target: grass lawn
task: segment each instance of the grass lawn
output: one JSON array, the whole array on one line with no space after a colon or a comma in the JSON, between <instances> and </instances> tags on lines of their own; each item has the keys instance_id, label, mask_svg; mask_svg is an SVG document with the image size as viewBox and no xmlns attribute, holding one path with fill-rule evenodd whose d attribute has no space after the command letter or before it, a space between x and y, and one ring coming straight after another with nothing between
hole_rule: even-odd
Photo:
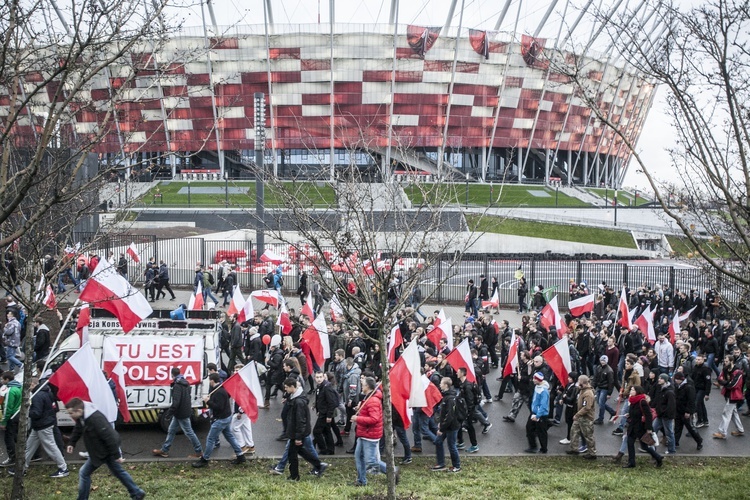
<instances>
[{"instance_id":1,"label":"grass lawn","mask_svg":"<svg viewBox=\"0 0 750 500\"><path fill-rule=\"evenodd\" d=\"M466 217L469 227L480 232L506 234L594 244L604 245L627 248L637 248L630 232L589 227L564 225L516 219L512 219L490 216L482 216L467 214Z\"/></svg>"},{"instance_id":2,"label":"grass lawn","mask_svg":"<svg viewBox=\"0 0 750 500\"><path fill-rule=\"evenodd\" d=\"M161 183L141 197L141 201L148 206L163 207L185 207L189 206L204 207L226 207L225 182L190 182L191 191L188 205L188 193L178 193L183 188L187 188L188 182L173 182ZM318 185L313 182L284 182L283 188L305 206L325 208L335 205L336 201L335 191L329 184ZM247 207L254 208L256 199L255 182L237 181L231 181L226 185L230 190L238 188L244 190L244 194L228 194L229 207ZM270 207L282 207L284 198L277 188L267 185L265 191L265 206ZM217 188L221 191L214 194L197 194L193 189L206 187ZM153 196L158 193L162 195L160 200Z\"/></svg>"},{"instance_id":3,"label":"grass lawn","mask_svg":"<svg viewBox=\"0 0 750 500\"><path fill-rule=\"evenodd\" d=\"M546 207L555 206L556 190L541 186L498 184L473 184L468 184L468 202L470 206L479 206L520 207L526 206L537 207ZM413 205L419 206L426 202L436 204L446 203L451 204L466 205L467 195L466 185L458 182L447 184L430 184L408 185L403 188ZM557 193L557 206L564 207L585 207L590 206L579 199L568 196L562 193ZM541 191L547 194L547 197L540 197L532 195L529 191Z\"/></svg>"},{"instance_id":4,"label":"grass lawn","mask_svg":"<svg viewBox=\"0 0 750 500\"><path fill-rule=\"evenodd\" d=\"M672 249L675 255L679 257L703 259L700 255L694 248L687 238L668 234L667 238ZM703 239L701 246L707 252L709 256L721 258L729 258L733 257L725 246L724 240L718 244L718 245L706 239Z\"/></svg>"},{"instance_id":5,"label":"grass lawn","mask_svg":"<svg viewBox=\"0 0 750 500\"><path fill-rule=\"evenodd\" d=\"M639 455L636 469L623 469L603 457L593 464L578 457L469 457L462 455L462 471L456 474L431 472L432 459L418 458L410 465L402 467L401 484L396 488L400 498L441 499L485 499L490 498L547 499L650 498L684 500L690 498L735 499L746 498L746 482L750 469L750 461L744 458L667 458L662 469L656 469L646 457ZM386 489L385 476L369 476L367 488L353 487L356 476L353 458L331 459L332 465L321 479L306 474L309 466L302 460L300 471L303 479L298 483L291 483L281 476L270 475L267 470L273 463L267 460L252 461L242 466L214 462L206 469L195 470L187 463L126 463L126 468L139 486L147 492L147 498L164 499L275 499L286 498L318 500L332 498L385 498ZM78 466L72 467L70 477L62 479L47 478L53 466L32 467L26 479L28 499L76 498ZM108 473L106 466L96 471L92 477L93 492L91 498L127 498L126 489ZM11 490L11 478L4 473L0 478L0 489L7 497Z\"/></svg>"},{"instance_id":6,"label":"grass lawn","mask_svg":"<svg viewBox=\"0 0 750 500\"><path fill-rule=\"evenodd\" d=\"M633 206L634 201L635 199L635 206L641 206L651 202L652 200L644 198L640 192L638 197L636 199L634 193L623 190L618 190L618 206ZM614 190L602 188L584 188L588 191L604 199L608 200L608 204L611 204L614 197Z\"/></svg>"}]
</instances>

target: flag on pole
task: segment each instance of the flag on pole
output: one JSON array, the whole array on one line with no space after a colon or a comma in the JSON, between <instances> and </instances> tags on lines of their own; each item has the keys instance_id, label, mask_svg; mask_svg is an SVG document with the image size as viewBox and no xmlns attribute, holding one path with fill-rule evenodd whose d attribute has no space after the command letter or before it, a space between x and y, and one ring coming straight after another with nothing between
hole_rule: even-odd
<instances>
[{"instance_id":1,"label":"flag on pole","mask_svg":"<svg viewBox=\"0 0 750 500\"><path fill-rule=\"evenodd\" d=\"M273 307L278 307L279 301L279 295L276 290L266 289L262 289L251 292L250 297L254 298L260 301L268 304Z\"/></svg>"},{"instance_id":2,"label":"flag on pole","mask_svg":"<svg viewBox=\"0 0 750 500\"><path fill-rule=\"evenodd\" d=\"M104 414L109 422L115 422L117 418L118 407L111 389L91 349L90 344L86 343L55 371L48 381L57 388L57 396L59 400L65 403L76 397L94 404L99 411Z\"/></svg>"},{"instance_id":3,"label":"flag on pole","mask_svg":"<svg viewBox=\"0 0 750 500\"><path fill-rule=\"evenodd\" d=\"M344 311L337 294L334 294L331 300L330 304L330 308L331 318L332 322L340 321L344 319Z\"/></svg>"},{"instance_id":4,"label":"flag on pole","mask_svg":"<svg viewBox=\"0 0 750 500\"><path fill-rule=\"evenodd\" d=\"M543 352L542 356L546 361L562 385L566 383L568 374L572 371L572 367L567 335Z\"/></svg>"},{"instance_id":5,"label":"flag on pole","mask_svg":"<svg viewBox=\"0 0 750 500\"><path fill-rule=\"evenodd\" d=\"M417 342L411 342L388 372L391 384L391 397L392 403L404 423L405 428L409 427L411 422L407 409L409 407L418 407L423 408L427 406L427 399L422 381L420 356L417 347Z\"/></svg>"},{"instance_id":6,"label":"flag on pole","mask_svg":"<svg viewBox=\"0 0 750 500\"><path fill-rule=\"evenodd\" d=\"M595 303L595 294L590 294L569 302L568 306L572 317L578 317L582 316L586 313L593 311Z\"/></svg>"},{"instance_id":7,"label":"flag on pole","mask_svg":"<svg viewBox=\"0 0 750 500\"><path fill-rule=\"evenodd\" d=\"M137 290L122 276L116 270L106 259L101 259L80 294L80 300L90 303L109 311L117 317L124 332L128 333L142 320L149 316L153 311L145 296Z\"/></svg>"},{"instance_id":8,"label":"flag on pole","mask_svg":"<svg viewBox=\"0 0 750 500\"><path fill-rule=\"evenodd\" d=\"M403 345L403 338L398 324L396 324L391 330L388 336L387 341L387 350L388 359L389 363L393 364L396 360L395 356L396 350L399 346Z\"/></svg>"},{"instance_id":9,"label":"flag on pole","mask_svg":"<svg viewBox=\"0 0 750 500\"><path fill-rule=\"evenodd\" d=\"M482 307L485 308L490 308L494 307L496 310L499 306L499 287L498 287L493 294L489 301L482 301Z\"/></svg>"},{"instance_id":10,"label":"flag on pole","mask_svg":"<svg viewBox=\"0 0 750 500\"><path fill-rule=\"evenodd\" d=\"M628 307L627 300L626 289L623 287L620 297L618 309L621 314L621 318L619 320L619 324L623 327L628 329L632 328L631 316L631 312Z\"/></svg>"},{"instance_id":11,"label":"flag on pole","mask_svg":"<svg viewBox=\"0 0 750 500\"><path fill-rule=\"evenodd\" d=\"M204 304L204 300L202 290L202 283L199 281L195 292L192 294L188 304L188 310L203 310Z\"/></svg>"},{"instance_id":12,"label":"flag on pole","mask_svg":"<svg viewBox=\"0 0 750 500\"><path fill-rule=\"evenodd\" d=\"M319 315L306 329L302 335L310 347L313 360L319 367L323 367L326 359L330 358L330 346L328 338L327 327L323 316Z\"/></svg>"},{"instance_id":13,"label":"flag on pole","mask_svg":"<svg viewBox=\"0 0 750 500\"><path fill-rule=\"evenodd\" d=\"M469 344L468 338L465 338L459 345L446 356L446 360L456 371L460 368L465 368L467 373L467 379L471 382L475 383L477 382L475 373L473 360Z\"/></svg>"},{"instance_id":14,"label":"flag on pole","mask_svg":"<svg viewBox=\"0 0 750 500\"><path fill-rule=\"evenodd\" d=\"M76 332L79 337L79 345L85 345L88 341L88 329L90 322L90 309L88 303L84 302L80 309L76 326Z\"/></svg>"},{"instance_id":15,"label":"flag on pole","mask_svg":"<svg viewBox=\"0 0 750 500\"><path fill-rule=\"evenodd\" d=\"M683 314L679 314L679 312L676 312L673 318L670 322L669 328L670 342L674 344L677 332L680 331L680 323L685 320L688 319L697 306L695 306Z\"/></svg>"},{"instance_id":16,"label":"flag on pole","mask_svg":"<svg viewBox=\"0 0 750 500\"><path fill-rule=\"evenodd\" d=\"M115 389L117 396L117 402L119 411L125 423L130 422L130 416L127 398L125 380L126 370L124 366L122 358L121 358L111 371L110 376L115 384Z\"/></svg>"},{"instance_id":17,"label":"flag on pole","mask_svg":"<svg viewBox=\"0 0 750 500\"><path fill-rule=\"evenodd\" d=\"M131 242L131 243L127 249L126 252L136 264L140 262L140 255L134 242Z\"/></svg>"},{"instance_id":18,"label":"flag on pole","mask_svg":"<svg viewBox=\"0 0 750 500\"><path fill-rule=\"evenodd\" d=\"M656 338L654 324L653 324L655 308L653 310L647 306L638 318L634 322L646 336L649 341L655 342Z\"/></svg>"},{"instance_id":19,"label":"flag on pole","mask_svg":"<svg viewBox=\"0 0 750 500\"><path fill-rule=\"evenodd\" d=\"M242 308L239 310L237 320L240 323L250 320L254 317L254 311L251 298L249 296L244 302Z\"/></svg>"},{"instance_id":20,"label":"flag on pole","mask_svg":"<svg viewBox=\"0 0 750 500\"><path fill-rule=\"evenodd\" d=\"M279 255L270 249L266 249L260 257L260 262L268 262L278 266L282 263L284 259Z\"/></svg>"},{"instance_id":21,"label":"flag on pole","mask_svg":"<svg viewBox=\"0 0 750 500\"><path fill-rule=\"evenodd\" d=\"M293 328L286 305L282 303L276 323L279 327L283 335L289 335Z\"/></svg>"},{"instance_id":22,"label":"flag on pole","mask_svg":"<svg viewBox=\"0 0 750 500\"><path fill-rule=\"evenodd\" d=\"M312 291L309 291L307 297L305 304L302 307L300 311L300 315L304 315L308 317L311 321L314 319L315 315L312 307L313 303Z\"/></svg>"},{"instance_id":23,"label":"flag on pole","mask_svg":"<svg viewBox=\"0 0 750 500\"><path fill-rule=\"evenodd\" d=\"M234 288L231 300L227 311L227 315L230 316L234 314L238 314L243 307L245 302L245 300L241 292L239 284L236 284Z\"/></svg>"},{"instance_id":24,"label":"flag on pole","mask_svg":"<svg viewBox=\"0 0 750 500\"><path fill-rule=\"evenodd\" d=\"M541 312L541 324L548 332L551 326L555 326L557 333L559 339L567 332L567 327L559 311L557 301L557 295L555 295L544 307Z\"/></svg>"},{"instance_id":25,"label":"flag on pole","mask_svg":"<svg viewBox=\"0 0 750 500\"><path fill-rule=\"evenodd\" d=\"M439 388L429 380L429 378L423 374L421 378L426 400L426 406L422 408L422 412L429 417L433 415L435 406L442 401L442 395Z\"/></svg>"},{"instance_id":26,"label":"flag on pole","mask_svg":"<svg viewBox=\"0 0 750 500\"><path fill-rule=\"evenodd\" d=\"M40 281L37 291L37 299L51 310L55 309L57 305L56 297L52 288L48 283L45 287L45 278L42 274ZM44 293L42 293L42 289L44 289Z\"/></svg>"},{"instance_id":27,"label":"flag on pole","mask_svg":"<svg viewBox=\"0 0 750 500\"><path fill-rule=\"evenodd\" d=\"M512 334L510 344L508 356L505 366L503 370L503 377L509 376L516 372L518 368L518 351L519 347L520 339L514 331Z\"/></svg>"},{"instance_id":28,"label":"flag on pole","mask_svg":"<svg viewBox=\"0 0 750 500\"><path fill-rule=\"evenodd\" d=\"M250 362L237 372L232 375L222 384L226 391L236 402L252 422L256 422L258 418L258 411L259 405L263 400L263 394L257 370L256 362Z\"/></svg>"}]
</instances>

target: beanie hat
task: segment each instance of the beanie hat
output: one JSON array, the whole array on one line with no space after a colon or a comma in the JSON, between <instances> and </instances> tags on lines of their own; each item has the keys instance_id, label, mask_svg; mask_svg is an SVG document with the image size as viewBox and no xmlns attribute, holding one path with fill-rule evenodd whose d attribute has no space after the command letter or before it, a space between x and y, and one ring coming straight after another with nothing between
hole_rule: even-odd
<instances>
[{"instance_id":1,"label":"beanie hat","mask_svg":"<svg viewBox=\"0 0 750 500\"><path fill-rule=\"evenodd\" d=\"M542 372L536 372L533 377L534 381L542 381L544 380L544 376Z\"/></svg>"},{"instance_id":2,"label":"beanie hat","mask_svg":"<svg viewBox=\"0 0 750 500\"><path fill-rule=\"evenodd\" d=\"M281 336L277 334L275 335L273 335L273 336L270 343L271 347L278 347L281 343Z\"/></svg>"},{"instance_id":3,"label":"beanie hat","mask_svg":"<svg viewBox=\"0 0 750 500\"><path fill-rule=\"evenodd\" d=\"M607 355L602 355L599 360L600 362L603 361L606 363L608 363L609 359Z\"/></svg>"},{"instance_id":4,"label":"beanie hat","mask_svg":"<svg viewBox=\"0 0 750 500\"><path fill-rule=\"evenodd\" d=\"M684 380L685 378L685 377L684 373L680 372L676 372L674 375L674 379L677 380Z\"/></svg>"},{"instance_id":5,"label":"beanie hat","mask_svg":"<svg viewBox=\"0 0 750 500\"><path fill-rule=\"evenodd\" d=\"M664 380L662 381L669 382L670 380L669 375L667 374L661 374L659 377L659 379Z\"/></svg>"}]
</instances>

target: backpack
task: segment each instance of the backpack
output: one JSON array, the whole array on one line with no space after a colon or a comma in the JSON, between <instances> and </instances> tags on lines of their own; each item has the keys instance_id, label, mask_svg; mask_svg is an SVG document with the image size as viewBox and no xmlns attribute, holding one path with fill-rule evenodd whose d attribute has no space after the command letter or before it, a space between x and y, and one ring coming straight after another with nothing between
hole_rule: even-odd
<instances>
[{"instance_id":1,"label":"backpack","mask_svg":"<svg viewBox=\"0 0 750 500\"><path fill-rule=\"evenodd\" d=\"M472 383L471 386L471 390L473 391L475 403L479 405L481 400L482 402L483 396L481 390L478 384L476 383Z\"/></svg>"},{"instance_id":2,"label":"backpack","mask_svg":"<svg viewBox=\"0 0 750 500\"><path fill-rule=\"evenodd\" d=\"M448 422L451 427L458 425L460 426L468 417L468 408L465 400L459 391L452 399L448 400L448 406L446 410L448 411Z\"/></svg>"},{"instance_id":3,"label":"backpack","mask_svg":"<svg viewBox=\"0 0 750 500\"><path fill-rule=\"evenodd\" d=\"M283 281L282 277L279 277L278 279L278 283L280 287L283 287Z\"/></svg>"},{"instance_id":4,"label":"backpack","mask_svg":"<svg viewBox=\"0 0 750 500\"><path fill-rule=\"evenodd\" d=\"M215 280L213 275L211 272L207 271L206 272L208 282L210 285L214 285L215 284Z\"/></svg>"},{"instance_id":5,"label":"backpack","mask_svg":"<svg viewBox=\"0 0 750 500\"><path fill-rule=\"evenodd\" d=\"M269 272L263 279L263 280L267 287L273 287L273 272Z\"/></svg>"}]
</instances>

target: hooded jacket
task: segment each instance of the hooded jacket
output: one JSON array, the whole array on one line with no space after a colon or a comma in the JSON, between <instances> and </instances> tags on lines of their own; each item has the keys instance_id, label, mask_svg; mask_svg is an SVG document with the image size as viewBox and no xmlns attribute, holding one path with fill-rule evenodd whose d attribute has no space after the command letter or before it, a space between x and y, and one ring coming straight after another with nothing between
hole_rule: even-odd
<instances>
[{"instance_id":1,"label":"hooded jacket","mask_svg":"<svg viewBox=\"0 0 750 500\"><path fill-rule=\"evenodd\" d=\"M356 437L371 440L380 440L383 435L383 423L382 392L378 389L365 400L358 414L356 424Z\"/></svg>"},{"instance_id":2,"label":"hooded jacket","mask_svg":"<svg viewBox=\"0 0 750 500\"><path fill-rule=\"evenodd\" d=\"M294 393L290 396L289 403L290 406L288 416L286 433L290 440L301 440L311 434L311 422L310 411L308 405L308 400L304 394L304 389L301 387L297 387Z\"/></svg>"},{"instance_id":3,"label":"hooded jacket","mask_svg":"<svg viewBox=\"0 0 750 500\"><path fill-rule=\"evenodd\" d=\"M22 397L22 386L18 381L12 380L5 386L9 389L5 397L3 412L3 418L1 422L5 427L12 418L18 418L18 411L21 405Z\"/></svg>"},{"instance_id":4,"label":"hooded jacket","mask_svg":"<svg viewBox=\"0 0 750 500\"><path fill-rule=\"evenodd\" d=\"M345 403L351 402L353 406L357 404L361 387L360 384L360 378L361 370L356 363L346 373L346 379L343 385L343 395Z\"/></svg>"},{"instance_id":5,"label":"hooded jacket","mask_svg":"<svg viewBox=\"0 0 750 500\"><path fill-rule=\"evenodd\" d=\"M82 418L78 419L70 440L69 445L74 446L82 435L92 465L96 467L100 466L108 460L116 460L120 458L120 438L118 434L112 427L105 416L91 403L84 401L84 413Z\"/></svg>"},{"instance_id":6,"label":"hooded jacket","mask_svg":"<svg viewBox=\"0 0 750 500\"><path fill-rule=\"evenodd\" d=\"M594 420L595 416L595 409L594 411L595 401L594 392L592 387L588 386L588 387L581 389L577 401L577 411L575 416L580 419Z\"/></svg>"},{"instance_id":7,"label":"hooded jacket","mask_svg":"<svg viewBox=\"0 0 750 500\"><path fill-rule=\"evenodd\" d=\"M663 419L674 419L676 414L676 404L674 386L670 383L666 383L660 387L660 397L655 408L658 416Z\"/></svg>"},{"instance_id":8,"label":"hooded jacket","mask_svg":"<svg viewBox=\"0 0 750 500\"><path fill-rule=\"evenodd\" d=\"M4 328L3 335L3 339L5 347L19 347L20 343L20 335L21 327L19 321L13 316L6 324Z\"/></svg>"},{"instance_id":9,"label":"hooded jacket","mask_svg":"<svg viewBox=\"0 0 750 500\"><path fill-rule=\"evenodd\" d=\"M174 380L172 384L172 403L170 408L173 412L173 416L178 419L189 418L192 414L192 404L190 394L190 388L189 384L183 375L178 375Z\"/></svg>"},{"instance_id":10,"label":"hooded jacket","mask_svg":"<svg viewBox=\"0 0 750 500\"><path fill-rule=\"evenodd\" d=\"M38 390L31 400L29 415L31 422L31 426L33 430L43 430L56 424L56 407L53 395L48 385L45 385Z\"/></svg>"},{"instance_id":11,"label":"hooded jacket","mask_svg":"<svg viewBox=\"0 0 750 500\"><path fill-rule=\"evenodd\" d=\"M548 416L549 410L549 384L545 379L541 384L535 385L531 407L531 413L539 418Z\"/></svg>"}]
</instances>

